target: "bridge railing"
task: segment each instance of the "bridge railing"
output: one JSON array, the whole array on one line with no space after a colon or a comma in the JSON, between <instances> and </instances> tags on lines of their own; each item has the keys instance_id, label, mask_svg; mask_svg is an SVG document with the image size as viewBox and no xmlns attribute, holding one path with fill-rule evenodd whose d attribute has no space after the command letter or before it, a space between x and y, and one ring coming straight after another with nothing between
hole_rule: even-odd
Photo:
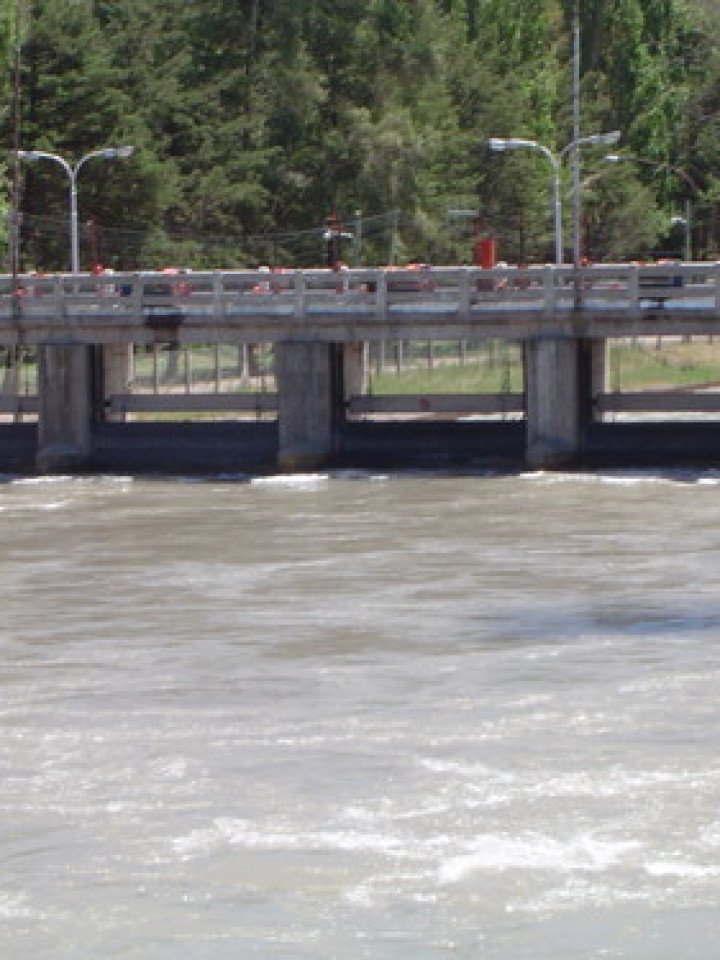
<instances>
[{"instance_id":1,"label":"bridge railing","mask_svg":"<svg viewBox=\"0 0 720 960\"><path fill-rule=\"evenodd\" d=\"M264 317L298 322L325 314L350 314L383 323L391 312L399 316L406 310L456 320L487 312L505 314L536 312L549 318L580 306L600 312L605 309L634 316L653 309L694 310L720 319L720 265L712 263L671 263L648 264L602 264L575 270L570 266L504 266L489 270L472 267L412 267L393 269L294 270L271 272L257 270L119 273L98 275L76 274L0 276L0 321L65 325L82 320L125 323L162 322L189 319L197 323L242 323L245 317Z\"/></svg>"}]
</instances>

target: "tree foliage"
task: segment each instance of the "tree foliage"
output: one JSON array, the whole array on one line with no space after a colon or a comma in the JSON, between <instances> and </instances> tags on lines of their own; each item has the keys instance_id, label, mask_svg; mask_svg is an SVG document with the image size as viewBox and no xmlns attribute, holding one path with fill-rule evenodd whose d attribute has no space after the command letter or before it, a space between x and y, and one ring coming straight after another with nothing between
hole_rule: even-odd
<instances>
[{"instance_id":1,"label":"tree foliage","mask_svg":"<svg viewBox=\"0 0 720 960\"><path fill-rule=\"evenodd\" d=\"M99 147L131 143L136 150L129 161L90 161L81 171L78 191L85 266L97 258L123 268L174 261L196 266L228 266L261 262L316 263L322 258L322 222L333 211L363 228L348 255L371 263L395 256L438 260L470 258L471 228L497 234L504 260L540 260L552 250L549 164L540 153L522 150L493 155L486 146L490 136L524 137L561 152L571 137L571 28L575 0L282 0L61 0L0 0L1 114L7 144L56 152L73 162ZM720 57L715 40L720 13L712 0L581 0L582 134L619 128L624 152L639 162L603 167L602 149L583 150L585 226L594 257L639 256L671 244L670 217L692 189L696 213L696 246L711 255L720 244ZM67 180L57 164L22 163L22 259L26 267L63 268L67 265ZM20 45L21 106L19 130L12 112L14 37ZM18 12L24 29L14 30Z\"/></svg>"}]
</instances>

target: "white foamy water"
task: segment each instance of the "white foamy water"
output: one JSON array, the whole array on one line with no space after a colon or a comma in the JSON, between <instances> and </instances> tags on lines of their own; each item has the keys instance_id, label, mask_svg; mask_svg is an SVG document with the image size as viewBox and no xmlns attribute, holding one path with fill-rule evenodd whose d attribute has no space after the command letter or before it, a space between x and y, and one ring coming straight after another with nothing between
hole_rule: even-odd
<instances>
[{"instance_id":1,"label":"white foamy water","mask_svg":"<svg viewBox=\"0 0 720 960\"><path fill-rule=\"evenodd\" d=\"M13 960L222 960L241 957L292 960L562 960L715 958L720 937L720 591L720 505L715 474L524 475L519 477L386 476L349 472L247 482L237 477L198 482L113 478L10 481L0 485L2 618L0 676L0 956Z\"/></svg>"}]
</instances>

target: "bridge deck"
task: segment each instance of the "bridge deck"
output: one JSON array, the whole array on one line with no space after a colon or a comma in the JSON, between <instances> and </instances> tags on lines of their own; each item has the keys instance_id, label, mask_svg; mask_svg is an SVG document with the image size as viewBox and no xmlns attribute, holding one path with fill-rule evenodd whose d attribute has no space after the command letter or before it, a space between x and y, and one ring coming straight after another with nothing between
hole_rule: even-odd
<instances>
[{"instance_id":1,"label":"bridge deck","mask_svg":"<svg viewBox=\"0 0 720 960\"><path fill-rule=\"evenodd\" d=\"M720 264L597 265L575 271L570 267L499 268L487 271L467 266L393 270L383 269L289 271L278 275L257 271L188 272L175 276L151 272L104 275L71 275L0 277L0 344L71 342L83 343L222 342L274 342L284 340L318 340L332 342L387 339L531 338L555 335L602 337L712 333L720 331Z\"/></svg>"}]
</instances>

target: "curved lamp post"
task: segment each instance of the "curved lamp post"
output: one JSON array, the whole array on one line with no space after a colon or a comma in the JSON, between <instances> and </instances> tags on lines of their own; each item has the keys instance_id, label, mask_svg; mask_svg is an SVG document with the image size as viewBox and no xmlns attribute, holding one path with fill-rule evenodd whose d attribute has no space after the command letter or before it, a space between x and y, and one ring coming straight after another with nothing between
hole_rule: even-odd
<instances>
[{"instance_id":1,"label":"curved lamp post","mask_svg":"<svg viewBox=\"0 0 720 960\"><path fill-rule=\"evenodd\" d=\"M70 250L71 272L79 273L79 242L77 192L77 179L81 168L89 160L94 158L109 159L125 159L131 156L134 150L133 146L127 145L119 147L111 147L95 150L85 155L73 165L60 155L40 150L16 150L16 156L20 159L31 161L46 160L59 164L68 176L70 188L69 198L70 218Z\"/></svg>"},{"instance_id":2,"label":"curved lamp post","mask_svg":"<svg viewBox=\"0 0 720 960\"><path fill-rule=\"evenodd\" d=\"M562 161L569 152L583 145L607 145L616 143L620 136L620 131L616 130L608 133L595 134L578 138L572 141L556 154L547 147L533 140L513 138L492 138L488 141L491 149L497 152L515 149L531 149L542 153L550 163L553 176L552 182L553 194L555 249L556 264L560 265L564 263L562 228L562 204L560 180L560 176Z\"/></svg>"},{"instance_id":3,"label":"curved lamp post","mask_svg":"<svg viewBox=\"0 0 720 960\"><path fill-rule=\"evenodd\" d=\"M697 185L687 172L669 164L655 161L635 155L612 154L604 156L604 160L612 163L631 162L645 165L672 173L680 177L687 185L692 193L697 195L700 191ZM692 262L693 251L692 246L692 202L689 192L685 199L685 216L675 216L671 218L671 223L684 225L685 233L685 248L684 255L686 262Z\"/></svg>"}]
</instances>

